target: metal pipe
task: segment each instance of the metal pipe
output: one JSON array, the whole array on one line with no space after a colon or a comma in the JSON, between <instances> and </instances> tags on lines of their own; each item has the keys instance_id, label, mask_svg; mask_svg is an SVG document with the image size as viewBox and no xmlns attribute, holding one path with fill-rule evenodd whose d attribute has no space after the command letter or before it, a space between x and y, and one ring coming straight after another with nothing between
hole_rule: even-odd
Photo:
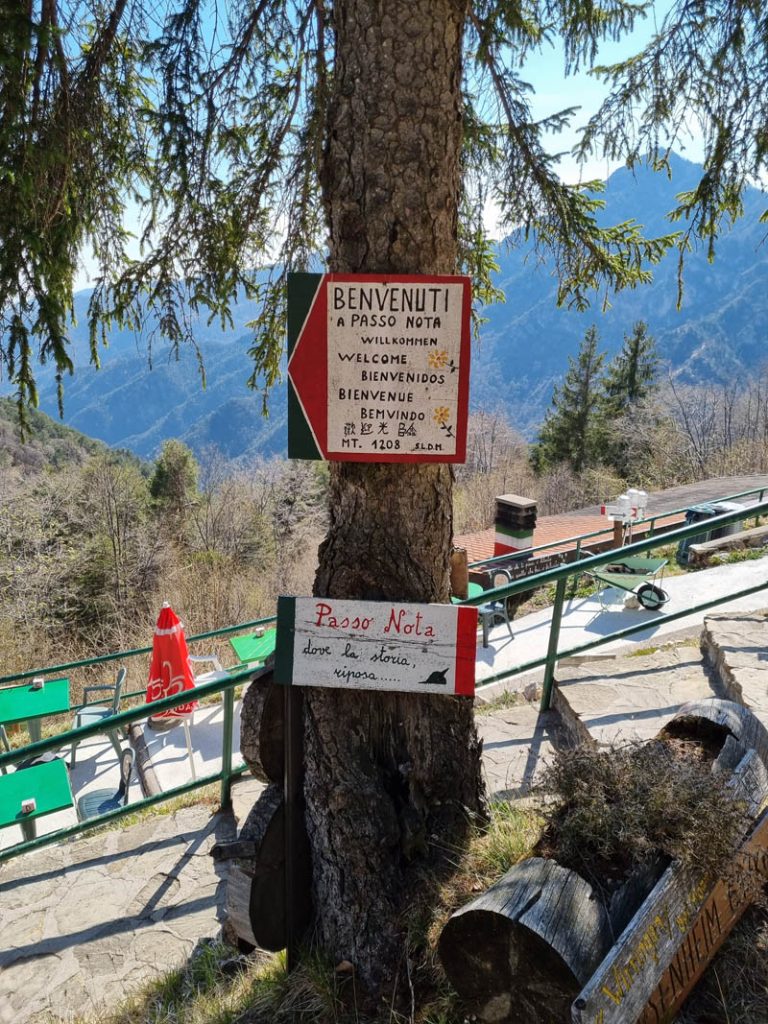
<instances>
[{"instance_id":1,"label":"metal pipe","mask_svg":"<svg viewBox=\"0 0 768 1024\"><path fill-rule=\"evenodd\" d=\"M69 662L58 665L32 669L11 675L0 677L0 684L37 676L43 676L57 674L75 668L85 667L109 662L152 652L152 645L108 654L89 659ZM276 622L276 615L266 618L260 619L187 637L188 643L236 632L246 629Z\"/></svg>"},{"instance_id":2,"label":"metal pipe","mask_svg":"<svg viewBox=\"0 0 768 1024\"><path fill-rule=\"evenodd\" d=\"M231 786L234 716L234 688L230 687L223 693L223 706L224 710L221 785L221 793L220 800L222 808L229 808L231 804Z\"/></svg>"},{"instance_id":3,"label":"metal pipe","mask_svg":"<svg viewBox=\"0 0 768 1024\"><path fill-rule=\"evenodd\" d=\"M558 580L557 584L547 651L545 672L540 709L543 712L549 710L554 679L555 666L558 659L558 646L567 579L564 577Z\"/></svg>"},{"instance_id":4,"label":"metal pipe","mask_svg":"<svg viewBox=\"0 0 768 1024\"><path fill-rule=\"evenodd\" d=\"M553 583L576 572L587 572L616 560L616 551L613 550L589 556L576 564L565 564L496 588L484 591L475 597L466 599L456 604L468 606L477 606L484 603L498 600ZM675 542L702 534L702 523L693 523L669 532L629 544L621 549L622 558L646 553L663 543ZM713 517L706 521L706 530L710 531L729 524L742 521L745 517L744 510ZM768 502L755 506L759 514L768 513Z\"/></svg>"},{"instance_id":5,"label":"metal pipe","mask_svg":"<svg viewBox=\"0 0 768 1024\"><path fill-rule=\"evenodd\" d=\"M161 711L170 709L190 701L190 691L183 691L178 694L125 710L100 721L61 733L15 750L0 754L0 767L50 751L58 750L71 744L72 740L80 741L87 738L112 731L120 731L122 727ZM201 684L195 688L195 699L201 699L259 677L272 669L262 668L260 669L245 669L232 674L229 679L219 679Z\"/></svg>"},{"instance_id":6,"label":"metal pipe","mask_svg":"<svg viewBox=\"0 0 768 1024\"><path fill-rule=\"evenodd\" d=\"M665 623L675 621L761 591L768 588L768 581L761 583L679 611L662 615L658 615L646 622L637 624L595 639L584 644L557 652L557 660L579 655L603 645L650 629ZM484 678L476 684L478 690L486 686L541 667L547 664L547 655L520 664L514 667Z\"/></svg>"},{"instance_id":7,"label":"metal pipe","mask_svg":"<svg viewBox=\"0 0 768 1024\"><path fill-rule=\"evenodd\" d=\"M218 772L176 787L98 816L35 838L36 839L17 844L0 851L0 863L20 855L75 836L113 822L143 809L183 795L221 780L222 773ZM248 768L244 763L231 770L232 776L243 775Z\"/></svg>"}]
</instances>

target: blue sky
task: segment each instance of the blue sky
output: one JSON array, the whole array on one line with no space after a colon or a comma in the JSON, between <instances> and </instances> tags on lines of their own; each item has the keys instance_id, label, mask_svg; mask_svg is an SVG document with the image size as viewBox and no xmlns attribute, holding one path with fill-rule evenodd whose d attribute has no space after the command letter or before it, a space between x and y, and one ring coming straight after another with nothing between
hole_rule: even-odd
<instances>
[{"instance_id":1,"label":"blue sky","mask_svg":"<svg viewBox=\"0 0 768 1024\"><path fill-rule=\"evenodd\" d=\"M545 46L541 52L528 60L520 75L536 89L531 101L534 116L540 118L570 106L580 105L581 109L574 119L572 129L557 136L552 148L559 151L570 150L577 141L577 128L582 125L597 111L606 92L606 86L596 77L584 72L566 78L563 71L564 63L562 47ZM673 0L658 0L646 17L638 20L634 31L619 42L606 42L600 48L596 63L607 64L619 61L637 52L648 43L673 5ZM610 163L603 159L593 159L582 167L572 157L564 157L560 165L562 179L572 182L596 178L605 180L619 165L618 161ZM689 160L700 161L703 157L703 149L699 139L693 138L687 141L685 154Z\"/></svg>"}]
</instances>

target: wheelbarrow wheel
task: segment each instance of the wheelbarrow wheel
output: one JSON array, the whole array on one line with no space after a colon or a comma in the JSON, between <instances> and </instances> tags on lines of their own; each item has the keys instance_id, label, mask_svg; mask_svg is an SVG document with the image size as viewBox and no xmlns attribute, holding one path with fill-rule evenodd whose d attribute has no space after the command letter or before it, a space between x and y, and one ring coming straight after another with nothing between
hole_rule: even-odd
<instances>
[{"instance_id":1,"label":"wheelbarrow wheel","mask_svg":"<svg viewBox=\"0 0 768 1024\"><path fill-rule=\"evenodd\" d=\"M644 583L635 592L638 601L642 607L648 610L656 610L664 605L669 599L668 593L661 588L651 583Z\"/></svg>"}]
</instances>

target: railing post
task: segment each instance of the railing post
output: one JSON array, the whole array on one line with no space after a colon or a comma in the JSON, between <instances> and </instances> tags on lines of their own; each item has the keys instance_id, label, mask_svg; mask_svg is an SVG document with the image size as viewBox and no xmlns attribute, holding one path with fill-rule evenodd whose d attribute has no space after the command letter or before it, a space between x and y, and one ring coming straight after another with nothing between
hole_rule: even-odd
<instances>
[{"instance_id":1,"label":"railing post","mask_svg":"<svg viewBox=\"0 0 768 1024\"><path fill-rule=\"evenodd\" d=\"M764 493L764 489L760 489L758 503L760 505L763 501ZM755 528L759 525L760 516L756 514L755 519Z\"/></svg>"},{"instance_id":2,"label":"railing post","mask_svg":"<svg viewBox=\"0 0 768 1024\"><path fill-rule=\"evenodd\" d=\"M563 607L565 596L567 577L563 577L557 581L548 646L543 687L540 708L542 712L549 710L551 702L553 684Z\"/></svg>"},{"instance_id":3,"label":"railing post","mask_svg":"<svg viewBox=\"0 0 768 1024\"><path fill-rule=\"evenodd\" d=\"M222 772L220 796L221 809L229 808L231 804L231 786L234 716L234 687L230 686L224 691L223 698L224 716L223 729Z\"/></svg>"},{"instance_id":4,"label":"railing post","mask_svg":"<svg viewBox=\"0 0 768 1024\"><path fill-rule=\"evenodd\" d=\"M577 591L581 573L575 572L572 577L567 577L571 582L571 589L570 591L571 597L575 597ZM576 544L574 562L578 562L581 557L581 539L580 537ZM565 557L565 561L567 561L567 554Z\"/></svg>"}]
</instances>

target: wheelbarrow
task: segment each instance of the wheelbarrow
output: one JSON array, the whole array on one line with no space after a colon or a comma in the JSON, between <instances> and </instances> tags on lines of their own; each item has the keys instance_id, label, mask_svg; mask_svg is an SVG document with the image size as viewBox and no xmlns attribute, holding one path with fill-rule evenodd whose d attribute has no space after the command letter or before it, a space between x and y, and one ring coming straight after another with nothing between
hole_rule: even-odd
<instances>
[{"instance_id":1,"label":"wheelbarrow","mask_svg":"<svg viewBox=\"0 0 768 1024\"><path fill-rule=\"evenodd\" d=\"M652 559L630 556L605 565L598 569L586 573L596 581L598 596L603 610L609 606L604 599L605 590L609 587L634 594L641 606L648 610L657 610L669 600L669 595L660 586L668 559Z\"/></svg>"}]
</instances>

